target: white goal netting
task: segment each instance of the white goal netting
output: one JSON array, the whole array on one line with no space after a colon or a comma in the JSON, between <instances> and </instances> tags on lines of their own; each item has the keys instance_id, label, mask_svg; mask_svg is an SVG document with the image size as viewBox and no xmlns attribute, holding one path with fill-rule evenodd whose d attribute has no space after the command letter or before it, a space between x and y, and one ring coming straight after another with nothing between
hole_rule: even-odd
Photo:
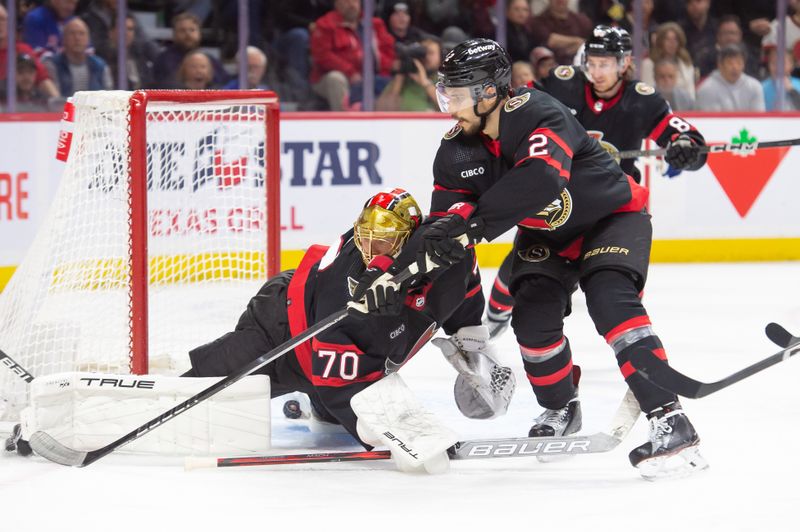
<instances>
[{"instance_id":1,"label":"white goal netting","mask_svg":"<svg viewBox=\"0 0 800 532\"><path fill-rule=\"evenodd\" d=\"M250 101L181 101L181 92L169 101L147 101L145 125L130 114L132 92L113 91L79 93L74 97L75 125L70 153L55 200L31 248L0 297L0 348L33 376L69 371L127 373L140 355L133 348L132 322L143 319L148 327L150 372L176 373L188 367L187 351L232 329L247 302L266 278L268 248L269 225L278 223L279 215L267 209L267 165L268 151L266 106ZM143 125L146 138L147 216L147 304L144 312L136 311L131 288L132 262L131 227L140 206L131 192L132 161L144 151L136 131ZM28 385L6 368L0 368L0 419L12 419L26 402Z\"/></svg>"}]
</instances>

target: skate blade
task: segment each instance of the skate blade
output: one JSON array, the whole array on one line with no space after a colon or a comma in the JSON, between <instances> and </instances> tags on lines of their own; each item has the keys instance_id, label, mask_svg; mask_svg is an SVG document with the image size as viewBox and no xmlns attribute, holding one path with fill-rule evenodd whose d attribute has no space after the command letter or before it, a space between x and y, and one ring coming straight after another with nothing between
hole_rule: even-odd
<instances>
[{"instance_id":1,"label":"skate blade","mask_svg":"<svg viewBox=\"0 0 800 532\"><path fill-rule=\"evenodd\" d=\"M699 452L699 445L694 445L670 454L656 457L642 461L637 467L641 475L645 480L652 481L667 479L683 478L704 470L710 467L708 463Z\"/></svg>"}]
</instances>

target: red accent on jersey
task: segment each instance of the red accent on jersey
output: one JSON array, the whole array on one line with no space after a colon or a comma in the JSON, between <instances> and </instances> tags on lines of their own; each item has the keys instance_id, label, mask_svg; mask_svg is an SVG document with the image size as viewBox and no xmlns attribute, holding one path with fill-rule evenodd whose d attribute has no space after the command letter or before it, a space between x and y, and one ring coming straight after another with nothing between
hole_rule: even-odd
<instances>
[{"instance_id":1,"label":"red accent on jersey","mask_svg":"<svg viewBox=\"0 0 800 532\"><path fill-rule=\"evenodd\" d=\"M384 272L386 272L393 263L394 261L391 257L384 255L376 255L370 262L368 266L370 268L376 268Z\"/></svg>"},{"instance_id":2,"label":"red accent on jersey","mask_svg":"<svg viewBox=\"0 0 800 532\"><path fill-rule=\"evenodd\" d=\"M560 162L554 159L548 155L537 155L539 156L527 157L522 159L515 164L515 167L530 159L541 159L549 165L554 168L559 172L559 176L565 178L568 182L570 178L570 172L564 169Z\"/></svg>"},{"instance_id":3,"label":"red accent on jersey","mask_svg":"<svg viewBox=\"0 0 800 532\"><path fill-rule=\"evenodd\" d=\"M328 250L328 246L312 245L307 251L296 270L287 288L287 311L290 332L293 337L298 335L308 328L305 304L305 287L312 267L319 262ZM308 379L312 381L312 353L310 341L306 341L294 348L294 353L303 372Z\"/></svg>"},{"instance_id":4,"label":"red accent on jersey","mask_svg":"<svg viewBox=\"0 0 800 532\"><path fill-rule=\"evenodd\" d=\"M535 348L528 347L521 344L519 344L520 350L523 355L534 357L543 356L549 355L551 352L560 347L564 344L566 340L563 335L558 341L548 346Z\"/></svg>"},{"instance_id":5,"label":"red accent on jersey","mask_svg":"<svg viewBox=\"0 0 800 532\"><path fill-rule=\"evenodd\" d=\"M623 363L623 365L619 368L624 378L626 378L636 372L636 370L633 366L630 361ZM657 349L653 349L652 351L655 356L662 360L668 360L664 349L662 348Z\"/></svg>"},{"instance_id":6,"label":"red accent on jersey","mask_svg":"<svg viewBox=\"0 0 800 532\"><path fill-rule=\"evenodd\" d=\"M464 189L453 189L447 188L437 184L434 184L434 191L442 191L456 193L466 194L473 195L473 191L468 190Z\"/></svg>"},{"instance_id":7,"label":"red accent on jersey","mask_svg":"<svg viewBox=\"0 0 800 532\"><path fill-rule=\"evenodd\" d=\"M561 251L556 254L569 260L577 260L581 253L582 246L584 238L583 235L575 240L571 243L566 248Z\"/></svg>"},{"instance_id":8,"label":"red accent on jersey","mask_svg":"<svg viewBox=\"0 0 800 532\"><path fill-rule=\"evenodd\" d=\"M461 217L465 220L468 220L471 215L474 211L476 207L474 204L467 202L457 202L450 207L447 214L455 214Z\"/></svg>"},{"instance_id":9,"label":"red accent on jersey","mask_svg":"<svg viewBox=\"0 0 800 532\"><path fill-rule=\"evenodd\" d=\"M449 213L442 211L433 211L428 215L431 217L442 217L447 215Z\"/></svg>"},{"instance_id":10,"label":"red accent on jersey","mask_svg":"<svg viewBox=\"0 0 800 532\"><path fill-rule=\"evenodd\" d=\"M380 370L360 377L349 380L347 380L337 377L332 377L324 378L316 375L312 376L311 381L314 386L335 387L342 387L349 386L355 383L370 382L374 382L380 380L384 375L384 371Z\"/></svg>"},{"instance_id":11,"label":"red accent on jersey","mask_svg":"<svg viewBox=\"0 0 800 532\"><path fill-rule=\"evenodd\" d=\"M611 108L619 102L624 92L626 82L623 80L619 89L615 96L610 99L595 98L593 93L591 84L587 82L584 86L585 92L585 97L588 107L594 114L598 115ZM600 109L598 110L596 106L599 102Z\"/></svg>"},{"instance_id":12,"label":"red accent on jersey","mask_svg":"<svg viewBox=\"0 0 800 532\"><path fill-rule=\"evenodd\" d=\"M650 133L647 137L655 141L663 134L663 133L669 124L669 120L676 115L672 114L667 114L657 125Z\"/></svg>"},{"instance_id":13,"label":"red accent on jersey","mask_svg":"<svg viewBox=\"0 0 800 532\"><path fill-rule=\"evenodd\" d=\"M549 128L538 128L531 133L531 136L535 134L542 134L544 135L558 145L565 152L567 156L571 159L573 158L574 154L572 150L569 146L562 138Z\"/></svg>"},{"instance_id":14,"label":"red accent on jersey","mask_svg":"<svg viewBox=\"0 0 800 532\"><path fill-rule=\"evenodd\" d=\"M491 154L495 157L500 157L501 153L501 147L499 139L492 139L483 133L481 131L481 138L484 144Z\"/></svg>"},{"instance_id":15,"label":"red accent on jersey","mask_svg":"<svg viewBox=\"0 0 800 532\"><path fill-rule=\"evenodd\" d=\"M468 299L472 297L481 291L481 287L482 286L478 285L472 289L467 292L464 299Z\"/></svg>"},{"instance_id":16,"label":"red accent on jersey","mask_svg":"<svg viewBox=\"0 0 800 532\"><path fill-rule=\"evenodd\" d=\"M529 382L535 386L545 386L555 384L571 375L573 366L572 362L571 361L562 369L549 375L538 377L526 373Z\"/></svg>"},{"instance_id":17,"label":"red accent on jersey","mask_svg":"<svg viewBox=\"0 0 800 532\"><path fill-rule=\"evenodd\" d=\"M323 349L334 351L338 353L348 352L353 352L360 355L365 353L353 344L341 344L319 341L315 338L313 338L311 344L313 351L318 351Z\"/></svg>"},{"instance_id":18,"label":"red accent on jersey","mask_svg":"<svg viewBox=\"0 0 800 532\"><path fill-rule=\"evenodd\" d=\"M649 195L649 189L635 182L635 181L631 176L626 174L631 190L632 197L631 200L614 211L615 213L626 212L638 212L647 207Z\"/></svg>"},{"instance_id":19,"label":"red accent on jersey","mask_svg":"<svg viewBox=\"0 0 800 532\"><path fill-rule=\"evenodd\" d=\"M604 335L605 340L609 344L613 343L621 335L630 330L641 327L650 326L651 324L649 317L646 315L629 319L623 322Z\"/></svg>"}]
</instances>

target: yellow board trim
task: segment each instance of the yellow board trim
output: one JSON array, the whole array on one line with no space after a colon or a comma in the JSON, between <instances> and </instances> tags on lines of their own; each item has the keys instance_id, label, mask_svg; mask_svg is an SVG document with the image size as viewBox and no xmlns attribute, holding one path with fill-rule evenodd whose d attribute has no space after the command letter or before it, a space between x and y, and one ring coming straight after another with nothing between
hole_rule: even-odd
<instances>
[{"instance_id":1,"label":"yellow board trim","mask_svg":"<svg viewBox=\"0 0 800 532\"><path fill-rule=\"evenodd\" d=\"M800 238L776 238L774 239L719 239L697 240L654 240L651 256L652 263L781 261L800 260ZM499 266L511 249L511 243L484 243L477 247L479 266L486 268L495 268ZM249 257L239 254L235 256L215 257L220 267L237 263L241 278L254 278L257 265L263 264L263 255L256 253ZM189 256L189 275L183 274L182 280L220 279L231 278L230 275L215 275L206 268L199 268L199 264L207 264L210 258L207 254ZM162 282L168 277L167 273L181 262L180 267L186 267L186 255L180 260L151 259L151 281ZM281 270L296 268L304 254L304 250L283 250L281 254ZM16 266L0 266L0 292L5 287L15 270ZM113 271L122 271L119 264Z\"/></svg>"}]
</instances>

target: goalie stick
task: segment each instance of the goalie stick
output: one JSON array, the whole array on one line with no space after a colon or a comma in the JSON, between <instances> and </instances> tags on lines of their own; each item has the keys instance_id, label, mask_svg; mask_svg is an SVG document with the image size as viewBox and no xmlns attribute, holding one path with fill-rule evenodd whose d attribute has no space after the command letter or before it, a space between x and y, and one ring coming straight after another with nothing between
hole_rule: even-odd
<instances>
[{"instance_id":1,"label":"goalie stick","mask_svg":"<svg viewBox=\"0 0 800 532\"><path fill-rule=\"evenodd\" d=\"M77 451L62 444L45 432L38 431L31 435L30 444L33 450L42 457L62 465L77 467L84 467L111 453L120 447L146 434L173 418L223 390L253 372L282 356L304 342L321 333L355 312L363 314L364 310L358 309L364 304L351 302L346 307L311 326L301 333L276 347L240 369L149 421L103 447L89 451ZM418 268L417 263L412 264L390 280L398 285L417 274Z\"/></svg>"},{"instance_id":2,"label":"goalie stick","mask_svg":"<svg viewBox=\"0 0 800 532\"><path fill-rule=\"evenodd\" d=\"M712 382L701 382L685 375L670 366L664 361L658 358L649 349L641 348L633 353L631 357L632 364L643 377L665 390L681 396L694 399L701 398L721 390L776 364L784 361L800 352L800 338L793 336L783 327L775 323L769 323L765 330L769 339L783 348L777 353L738 371L722 379Z\"/></svg>"},{"instance_id":3,"label":"goalie stick","mask_svg":"<svg viewBox=\"0 0 800 532\"><path fill-rule=\"evenodd\" d=\"M758 149L784 147L800 145L800 138L773 141L760 142L733 144L734 143L706 145L698 148L699 153L741 152L747 152ZM648 150L622 150L613 156L622 159L628 159L641 157L658 156L664 156L667 150L664 148L659 148Z\"/></svg>"},{"instance_id":4,"label":"goalie stick","mask_svg":"<svg viewBox=\"0 0 800 532\"><path fill-rule=\"evenodd\" d=\"M641 410L631 391L627 391L613 419L608 432L599 432L583 436L575 435L556 437L531 437L461 440L448 450L450 460L520 457L588 454L609 452L616 448L628 434L637 420ZM228 467L358 461L366 461L391 459L391 452L384 450L371 451L312 453L234 458L206 458L186 457L185 469L209 467Z\"/></svg>"}]
</instances>

